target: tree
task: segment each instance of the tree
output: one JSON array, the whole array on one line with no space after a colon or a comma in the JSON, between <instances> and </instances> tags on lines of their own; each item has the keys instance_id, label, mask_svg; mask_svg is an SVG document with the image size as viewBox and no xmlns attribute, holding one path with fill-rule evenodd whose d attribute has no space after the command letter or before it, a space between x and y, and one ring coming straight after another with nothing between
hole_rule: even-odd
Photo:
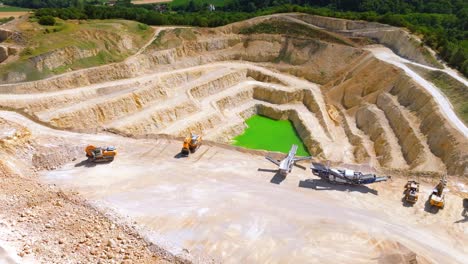
<instances>
[{"instance_id":1,"label":"tree","mask_svg":"<svg viewBox=\"0 0 468 264\"><path fill-rule=\"evenodd\" d=\"M85 6L84 0L74 0L71 2L71 6L76 7L74 8L82 9L80 10L84 9L84 4Z\"/></svg>"},{"instance_id":2,"label":"tree","mask_svg":"<svg viewBox=\"0 0 468 264\"><path fill-rule=\"evenodd\" d=\"M247 6L247 12L255 12L257 11L257 7L256 6L253 2L249 2Z\"/></svg>"},{"instance_id":3,"label":"tree","mask_svg":"<svg viewBox=\"0 0 468 264\"><path fill-rule=\"evenodd\" d=\"M39 19L38 23L42 25L55 25L56 22L54 17L50 16L43 16Z\"/></svg>"}]
</instances>

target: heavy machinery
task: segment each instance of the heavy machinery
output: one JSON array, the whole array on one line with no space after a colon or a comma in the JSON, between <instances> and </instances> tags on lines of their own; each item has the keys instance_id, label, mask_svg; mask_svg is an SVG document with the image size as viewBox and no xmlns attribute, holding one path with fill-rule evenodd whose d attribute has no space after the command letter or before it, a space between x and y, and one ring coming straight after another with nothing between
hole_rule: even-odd
<instances>
[{"instance_id":1,"label":"heavy machinery","mask_svg":"<svg viewBox=\"0 0 468 264\"><path fill-rule=\"evenodd\" d=\"M433 190L429 198L430 205L443 209L445 204L445 195L443 192L446 186L447 182L444 176Z\"/></svg>"},{"instance_id":2,"label":"heavy machinery","mask_svg":"<svg viewBox=\"0 0 468 264\"><path fill-rule=\"evenodd\" d=\"M181 151L181 155L186 157L189 156L190 153L195 153L197 149L201 146L202 142L202 137L192 132L190 136L185 138L183 144L182 150Z\"/></svg>"},{"instance_id":3,"label":"heavy machinery","mask_svg":"<svg viewBox=\"0 0 468 264\"><path fill-rule=\"evenodd\" d=\"M296 157L296 154L298 147L297 145L293 144L288 154L284 159L280 160L274 159L268 156L265 157L265 158L278 166L278 173L283 176L285 176L292 171L292 167L297 164L294 163L301 160L308 160L312 158L313 157Z\"/></svg>"},{"instance_id":4,"label":"heavy machinery","mask_svg":"<svg viewBox=\"0 0 468 264\"><path fill-rule=\"evenodd\" d=\"M418 200L419 187L419 183L415 181L411 180L410 182L409 180L405 186L405 201L413 204L417 202Z\"/></svg>"},{"instance_id":5,"label":"heavy machinery","mask_svg":"<svg viewBox=\"0 0 468 264\"><path fill-rule=\"evenodd\" d=\"M311 167L313 174L314 174L327 181L334 184L340 184L361 185L379 182L390 180L390 176L386 176L378 177L374 174L365 174L351 170L346 169L344 170L334 169L319 163L312 163Z\"/></svg>"},{"instance_id":6,"label":"heavy machinery","mask_svg":"<svg viewBox=\"0 0 468 264\"><path fill-rule=\"evenodd\" d=\"M112 146L104 147L96 147L92 145L88 145L85 150L86 154L86 155L90 161L95 162L108 162L113 161L115 157L117 154L116 148Z\"/></svg>"}]
</instances>

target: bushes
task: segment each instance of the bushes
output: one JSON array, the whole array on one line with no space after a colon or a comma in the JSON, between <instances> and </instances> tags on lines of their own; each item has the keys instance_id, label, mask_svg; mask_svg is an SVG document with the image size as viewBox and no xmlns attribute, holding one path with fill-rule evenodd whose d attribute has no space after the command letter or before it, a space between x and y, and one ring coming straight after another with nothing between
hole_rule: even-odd
<instances>
[{"instance_id":1,"label":"bushes","mask_svg":"<svg viewBox=\"0 0 468 264\"><path fill-rule=\"evenodd\" d=\"M395 14L393 13L379 14L373 11L357 12L348 11L344 12L328 7L317 7L293 5L289 4L273 6L261 9L265 3L261 1L255 1L258 11L252 13L240 12L245 7L233 5L227 5L223 11L209 12L205 11L197 12L181 12L161 13L135 6L131 7L119 6L110 7L106 6L85 6L84 9L70 8L56 9L46 8L35 11L37 17L49 16L58 17L62 19L113 19L111 18L134 20L150 25L183 25L207 27L216 27L258 16L279 13L294 12L356 20L374 21L401 27L405 27L424 36L424 43L438 52L441 57L452 66L461 71L464 75L468 77L468 45L466 41L468 35L466 30L467 24L465 15L468 13L467 9L461 9L455 14L438 14L416 13ZM408 10L420 10L416 7ZM274 2L283 2L279 0ZM367 3L373 2L368 0Z\"/></svg>"},{"instance_id":2,"label":"bushes","mask_svg":"<svg viewBox=\"0 0 468 264\"><path fill-rule=\"evenodd\" d=\"M146 31L149 27L149 26L145 24L139 23L138 25L138 29L144 31Z\"/></svg>"},{"instance_id":3,"label":"bushes","mask_svg":"<svg viewBox=\"0 0 468 264\"><path fill-rule=\"evenodd\" d=\"M50 16L42 16L41 18L40 16L38 23L42 25L55 25L56 22L54 17Z\"/></svg>"},{"instance_id":4,"label":"bushes","mask_svg":"<svg viewBox=\"0 0 468 264\"><path fill-rule=\"evenodd\" d=\"M14 17L8 17L6 18L0 18L0 25L1 25L10 21L14 20Z\"/></svg>"}]
</instances>

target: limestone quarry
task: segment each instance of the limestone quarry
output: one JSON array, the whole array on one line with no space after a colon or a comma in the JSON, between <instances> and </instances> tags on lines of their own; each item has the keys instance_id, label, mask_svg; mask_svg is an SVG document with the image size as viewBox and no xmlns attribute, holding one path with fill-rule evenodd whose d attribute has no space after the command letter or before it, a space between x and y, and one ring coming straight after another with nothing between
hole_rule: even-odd
<instances>
[{"instance_id":1,"label":"limestone quarry","mask_svg":"<svg viewBox=\"0 0 468 264\"><path fill-rule=\"evenodd\" d=\"M208 263L464 263L468 257L468 230L466 210L468 187L468 129L446 96L413 67L442 72L468 88L468 81L441 63L413 36L404 30L376 23L344 20L293 13L261 17L216 28L156 27L149 30L147 41L138 45L123 36L115 45L132 54L120 62L65 72L34 81L6 78L0 86L0 185L7 187L0 190L0 262L89 263L140 263L167 262ZM368 186L336 186L314 179L307 162L301 163L307 170L296 169L277 185L270 170L275 168L262 157L268 152L231 146L231 140L246 129L245 120L256 114L275 119L289 119L314 160L363 171L392 176L391 181ZM87 52L72 46L55 52L53 57L32 58L37 71L71 65ZM86 162L83 149L89 144L117 147L119 154L112 163L94 165ZM436 212L425 200L442 175L448 178L447 206ZM177 158L182 141L191 132L202 134L205 142L198 152L186 159ZM409 208L401 202L403 187L408 179L417 179L421 184L420 202ZM288 32L268 31L268 27L291 28ZM21 76L21 70L8 72L7 76ZM9 37L17 32L10 26Z\"/></svg>"}]
</instances>

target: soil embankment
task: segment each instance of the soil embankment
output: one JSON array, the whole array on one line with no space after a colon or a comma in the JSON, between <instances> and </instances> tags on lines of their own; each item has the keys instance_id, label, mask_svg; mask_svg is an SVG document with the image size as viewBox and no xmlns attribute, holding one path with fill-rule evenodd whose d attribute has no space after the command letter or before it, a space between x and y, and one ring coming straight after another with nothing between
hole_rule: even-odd
<instances>
[{"instance_id":1,"label":"soil embankment","mask_svg":"<svg viewBox=\"0 0 468 264\"><path fill-rule=\"evenodd\" d=\"M464 219L460 219L468 164L466 127L437 88L410 67L408 63L433 71L435 66L425 53L406 41L407 33L379 24L317 17L299 14L282 14L253 19L214 29L194 28L159 28L151 30L153 39L142 45L132 46L133 55L120 62L65 73L41 80L0 85L0 109L4 127L0 154L3 158L2 193L7 230L17 233L10 242L23 256L34 256L47 262L84 260L91 262L116 260L143 263L158 261L176 262L186 258L204 263L212 257L223 262L332 262L368 261L405 263L462 262L467 258ZM367 187L344 187L325 184L312 176L309 169L295 168L289 178L283 178L265 171L276 169L255 151L241 150L229 145L233 137L242 133L246 127L245 120L257 114L280 120L290 120L308 151L315 159L350 168L394 176L392 181ZM119 153L114 163L95 165L82 161L83 149L87 144L116 145ZM425 202L438 177L445 174L450 178L446 208L437 212ZM179 159L180 139L192 131L201 134L208 143L188 159ZM422 182L421 200L413 208L402 205L401 188L410 177ZM61 58L52 56L37 61L42 68L62 64ZM26 233L42 243L30 243L21 235ZM367 44L376 42L386 45L391 49ZM49 184L38 182L38 175ZM80 196L69 191L78 189ZM123 40L115 45L129 44Z\"/></svg>"}]
</instances>

